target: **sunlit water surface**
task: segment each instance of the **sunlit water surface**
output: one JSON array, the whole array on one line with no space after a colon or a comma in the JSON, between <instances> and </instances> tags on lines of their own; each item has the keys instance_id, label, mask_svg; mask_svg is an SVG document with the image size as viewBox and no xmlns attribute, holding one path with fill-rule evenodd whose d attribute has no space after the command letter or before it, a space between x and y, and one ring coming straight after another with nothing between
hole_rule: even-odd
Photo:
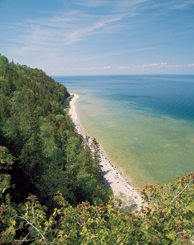
<instances>
[{"instance_id":1,"label":"sunlit water surface","mask_svg":"<svg viewBox=\"0 0 194 245\"><path fill-rule=\"evenodd\" d=\"M87 133L98 140L112 162L123 170L128 179L137 187L141 188L146 184L151 184L172 182L175 176L188 173L194 170L194 76L176 76L91 76L69 77L53 77L56 81L64 84L70 92L79 94L80 97L77 103L77 108L80 118L83 127Z\"/></svg>"}]
</instances>

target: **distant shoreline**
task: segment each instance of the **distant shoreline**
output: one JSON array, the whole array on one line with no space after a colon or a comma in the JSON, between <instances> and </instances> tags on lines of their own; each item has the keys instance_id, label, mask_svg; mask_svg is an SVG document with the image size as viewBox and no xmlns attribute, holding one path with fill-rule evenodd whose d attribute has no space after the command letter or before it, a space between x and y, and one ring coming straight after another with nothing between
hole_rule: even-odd
<instances>
[{"instance_id":1,"label":"distant shoreline","mask_svg":"<svg viewBox=\"0 0 194 245\"><path fill-rule=\"evenodd\" d=\"M126 204L137 204L138 207L140 207L142 200L140 196L140 195L129 182L125 181L123 177L122 178L122 173L117 170L116 166L113 165L106 156L106 153L102 150L102 146L101 148L100 155L101 161L100 159L100 164L102 167L104 181L105 187L111 187L114 197L119 197L123 202L125 206L129 206ZM74 96L70 102L69 115L71 116L72 120L75 125L75 128L78 134L82 136L84 141L86 138L86 133L81 126L79 116L76 107L76 103L79 97L79 95L75 94L70 94ZM91 148L92 137L88 136L89 147Z\"/></svg>"}]
</instances>

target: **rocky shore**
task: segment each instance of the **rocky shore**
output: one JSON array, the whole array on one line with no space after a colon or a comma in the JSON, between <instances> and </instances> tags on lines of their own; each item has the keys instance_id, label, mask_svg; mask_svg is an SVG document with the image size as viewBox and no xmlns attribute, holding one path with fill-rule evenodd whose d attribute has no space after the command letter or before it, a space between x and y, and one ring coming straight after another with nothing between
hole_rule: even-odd
<instances>
[{"instance_id":1,"label":"rocky shore","mask_svg":"<svg viewBox=\"0 0 194 245\"><path fill-rule=\"evenodd\" d=\"M119 198L122 200L123 206L124 207L125 207L136 204L138 208L140 207L142 199L141 199L140 195L129 182L125 181L125 180L122 175L122 172L117 169L109 160L101 148L100 153L100 164L102 167L103 174L105 187L111 187L113 194L115 198ZM76 108L76 102L79 97L77 94L73 94L73 97L70 103L69 114L71 116L72 120L75 125L75 128L78 134L82 136L84 141L86 142L86 137L88 138L87 142L92 151L92 141L93 139L85 133L81 126Z\"/></svg>"}]
</instances>

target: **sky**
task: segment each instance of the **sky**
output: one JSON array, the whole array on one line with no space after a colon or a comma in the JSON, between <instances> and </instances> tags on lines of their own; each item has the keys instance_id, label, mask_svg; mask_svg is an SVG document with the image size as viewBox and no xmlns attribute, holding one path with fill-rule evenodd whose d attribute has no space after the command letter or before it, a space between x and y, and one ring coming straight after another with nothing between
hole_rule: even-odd
<instances>
[{"instance_id":1,"label":"sky","mask_svg":"<svg viewBox=\"0 0 194 245\"><path fill-rule=\"evenodd\" d=\"M194 74L194 0L16 0L0 0L0 51L1 55L5 55L9 60L19 64L41 69L51 76L62 75L102 75L137 74Z\"/></svg>"}]
</instances>

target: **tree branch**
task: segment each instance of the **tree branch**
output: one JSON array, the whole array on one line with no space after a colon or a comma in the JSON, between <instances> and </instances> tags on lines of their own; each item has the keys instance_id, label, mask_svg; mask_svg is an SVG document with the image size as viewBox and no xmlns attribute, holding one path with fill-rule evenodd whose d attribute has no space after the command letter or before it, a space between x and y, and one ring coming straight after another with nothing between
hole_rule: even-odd
<instances>
[{"instance_id":1,"label":"tree branch","mask_svg":"<svg viewBox=\"0 0 194 245\"><path fill-rule=\"evenodd\" d=\"M36 227L25 218L21 216L15 216L25 220L25 221L31 226L38 232L45 243L46 244L47 244L44 237L38 229L37 227Z\"/></svg>"},{"instance_id":2,"label":"tree branch","mask_svg":"<svg viewBox=\"0 0 194 245\"><path fill-rule=\"evenodd\" d=\"M182 191L177 194L171 201L169 205L170 206L174 203L178 196L182 194L188 187L191 183L192 182L192 178L190 178L190 180L188 184L182 189Z\"/></svg>"}]
</instances>

